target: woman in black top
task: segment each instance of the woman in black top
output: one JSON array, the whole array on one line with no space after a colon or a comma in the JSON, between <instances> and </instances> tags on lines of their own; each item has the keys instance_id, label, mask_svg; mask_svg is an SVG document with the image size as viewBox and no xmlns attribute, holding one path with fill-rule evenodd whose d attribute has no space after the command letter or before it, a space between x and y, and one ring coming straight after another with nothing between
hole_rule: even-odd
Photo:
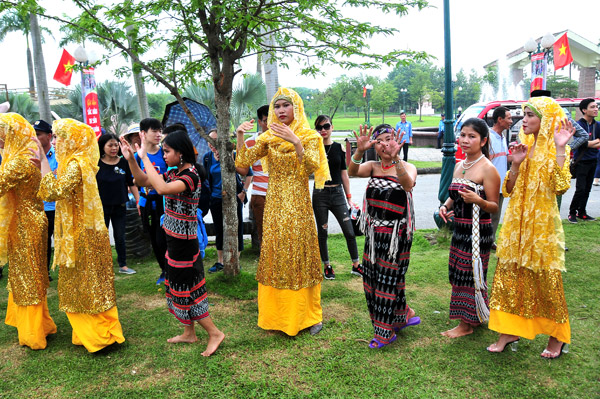
<instances>
[{"instance_id":1,"label":"woman in black top","mask_svg":"<svg viewBox=\"0 0 600 399\"><path fill-rule=\"evenodd\" d=\"M315 121L315 128L322 137L328 161L331 176L331 180L326 182L323 189L314 189L312 201L317 227L319 247L322 261L324 265L325 279L335 279L335 274L329 260L327 243L328 229L328 216L329 210L333 213L342 229L352 261L352 274L360 275L359 258L355 236L349 213L349 206L351 199L349 178L346 168L345 153L340 143L333 142L331 138L333 127L330 117L325 115L319 115Z\"/></svg>"},{"instance_id":2,"label":"woman in black top","mask_svg":"<svg viewBox=\"0 0 600 399\"><path fill-rule=\"evenodd\" d=\"M135 274L136 271L127 267L126 256L125 231L126 219L126 203L128 200L128 186L133 192L138 190L134 184L132 175L127 160L119 156L120 152L117 136L113 134L105 134L100 137L98 141L100 155L100 159L98 163L99 169L96 176L99 192L103 207L105 221L107 228L112 221L113 235L119 268L119 273L130 274Z\"/></svg>"}]
</instances>

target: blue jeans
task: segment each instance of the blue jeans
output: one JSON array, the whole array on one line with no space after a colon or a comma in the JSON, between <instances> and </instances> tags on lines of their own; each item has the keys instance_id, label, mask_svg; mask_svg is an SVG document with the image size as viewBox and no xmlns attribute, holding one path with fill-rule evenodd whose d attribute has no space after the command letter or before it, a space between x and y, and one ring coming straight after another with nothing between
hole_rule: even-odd
<instances>
[{"instance_id":1,"label":"blue jeans","mask_svg":"<svg viewBox=\"0 0 600 399\"><path fill-rule=\"evenodd\" d=\"M108 229L110 223L112 222L113 230L113 236L115 244L115 248L117 253L117 259L119 267L123 267L127 266L126 257L125 229L126 223L126 208L125 204L120 204L118 205L109 205L103 206L105 223Z\"/></svg>"},{"instance_id":2,"label":"blue jeans","mask_svg":"<svg viewBox=\"0 0 600 399\"><path fill-rule=\"evenodd\" d=\"M321 257L322 262L327 265L329 262L327 241L328 233L328 220L329 210L333 213L342 229L345 238L352 262L357 262L359 258L355 236L348 210L348 205L344 193L343 187L341 185L333 187L325 187L322 189L313 189L312 203L317 226L318 240Z\"/></svg>"}]
</instances>

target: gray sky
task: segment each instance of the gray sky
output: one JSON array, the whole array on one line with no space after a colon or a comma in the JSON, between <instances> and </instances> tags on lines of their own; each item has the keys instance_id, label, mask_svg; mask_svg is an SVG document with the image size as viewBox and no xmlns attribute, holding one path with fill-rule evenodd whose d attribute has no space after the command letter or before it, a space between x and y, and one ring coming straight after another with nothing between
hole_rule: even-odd
<instances>
[{"instance_id":1,"label":"gray sky","mask_svg":"<svg viewBox=\"0 0 600 399\"><path fill-rule=\"evenodd\" d=\"M523 45L529 37L537 38L549 31L556 32L568 29L595 43L600 42L600 31L596 22L600 16L600 0L576 0L567 2L555 0L538 1L526 0L507 0L501 1L479 0L452 0L450 8L451 18L452 60L453 74L461 68L469 71L474 68L481 75L484 65ZM412 11L406 16L385 15L378 12L349 10L347 14L357 19L367 17L371 22L398 28L400 32L392 37L379 37L371 41L371 50L385 53L393 48L425 51L436 58L432 62L443 67L444 59L443 13L443 0L431 0L432 7L421 11ZM25 40L23 34L11 33L0 45L3 60L0 64L0 83L7 83L10 89L28 87L25 52ZM391 68L362 71L345 71L333 65L323 66L324 76L315 78L299 76L299 68L294 68L295 63L292 59L289 71L280 67L279 74L281 86L300 86L324 89L343 73L354 77L360 73L385 77ZM41 24L54 30L56 39L48 38L43 46L49 87L65 87L52 79L62 52L58 46L59 34L53 23L42 19ZM121 56L115 56L109 65L102 65L96 70L97 81L114 80L113 69L126 63ZM256 61L249 59L242 64L244 72L255 73ZM46 1L39 1L43 6L55 5L57 1ZM76 46L70 45L66 48L72 55ZM162 91L162 89L149 87L149 91ZM80 80L74 75L72 85ZM69 12L67 6L59 12Z\"/></svg>"}]
</instances>

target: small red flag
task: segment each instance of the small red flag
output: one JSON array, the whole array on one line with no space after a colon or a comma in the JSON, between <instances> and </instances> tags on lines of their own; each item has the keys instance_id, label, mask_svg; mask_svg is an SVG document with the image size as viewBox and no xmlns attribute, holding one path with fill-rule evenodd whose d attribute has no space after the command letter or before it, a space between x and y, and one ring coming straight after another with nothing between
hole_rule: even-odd
<instances>
[{"instance_id":1,"label":"small red flag","mask_svg":"<svg viewBox=\"0 0 600 399\"><path fill-rule=\"evenodd\" d=\"M63 49L63 52L58 66L54 75L53 79L69 87L73 71L71 70L75 64L75 60L73 56Z\"/></svg>"},{"instance_id":2,"label":"small red flag","mask_svg":"<svg viewBox=\"0 0 600 399\"><path fill-rule=\"evenodd\" d=\"M557 70L562 68L565 66L570 64L573 60L570 50L568 38L566 33L558 39L553 45L554 61L554 69Z\"/></svg>"}]
</instances>

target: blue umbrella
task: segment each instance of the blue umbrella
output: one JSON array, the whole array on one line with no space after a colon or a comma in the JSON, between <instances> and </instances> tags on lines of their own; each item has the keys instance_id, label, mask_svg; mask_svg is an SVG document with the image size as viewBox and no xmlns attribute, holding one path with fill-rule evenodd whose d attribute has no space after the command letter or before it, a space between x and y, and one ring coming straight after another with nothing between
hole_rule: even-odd
<instances>
[{"instance_id":1,"label":"blue umbrella","mask_svg":"<svg viewBox=\"0 0 600 399\"><path fill-rule=\"evenodd\" d=\"M210 150L205 139L202 138L179 103L176 101L166 105L164 115L162 121L163 126L168 126L176 123L180 123L184 125L192 142L197 150L199 159ZM216 119L207 106L184 96L183 100L192 114L207 134L212 130L216 129L217 124Z\"/></svg>"}]
</instances>

